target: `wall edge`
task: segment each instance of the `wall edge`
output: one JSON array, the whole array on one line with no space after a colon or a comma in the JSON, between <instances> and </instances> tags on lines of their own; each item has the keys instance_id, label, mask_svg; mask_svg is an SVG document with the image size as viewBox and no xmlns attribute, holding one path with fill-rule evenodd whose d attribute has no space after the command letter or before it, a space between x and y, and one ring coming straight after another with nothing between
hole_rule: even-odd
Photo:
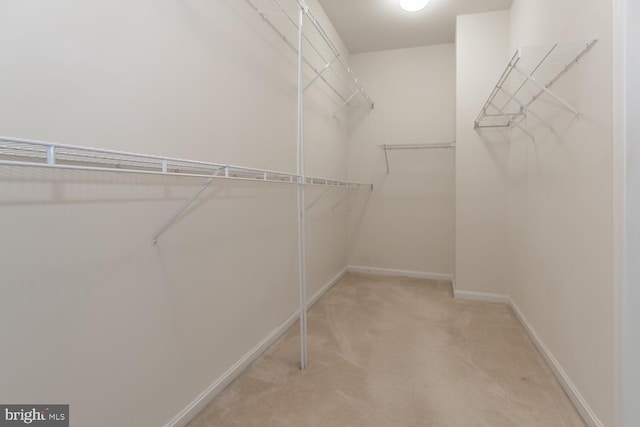
<instances>
[{"instance_id":1,"label":"wall edge","mask_svg":"<svg viewBox=\"0 0 640 427\"><path fill-rule=\"evenodd\" d=\"M346 270L351 273L361 273L388 276L395 276L417 278L436 280L450 281L453 282L453 274L427 272L407 270L387 268L372 267L368 266L349 265Z\"/></svg>"}]
</instances>

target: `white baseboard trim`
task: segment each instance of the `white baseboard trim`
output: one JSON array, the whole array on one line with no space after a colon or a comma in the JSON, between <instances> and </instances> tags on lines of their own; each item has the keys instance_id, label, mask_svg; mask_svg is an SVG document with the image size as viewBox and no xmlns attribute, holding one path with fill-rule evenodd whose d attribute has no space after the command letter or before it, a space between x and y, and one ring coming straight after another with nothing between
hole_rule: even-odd
<instances>
[{"instance_id":1,"label":"white baseboard trim","mask_svg":"<svg viewBox=\"0 0 640 427\"><path fill-rule=\"evenodd\" d=\"M164 426L166 427L184 427L194 418L222 391L239 375L258 357L265 351L293 325L299 319L298 310L247 353L237 362L232 366L220 377L195 398L192 402Z\"/></svg>"},{"instance_id":2,"label":"white baseboard trim","mask_svg":"<svg viewBox=\"0 0 640 427\"><path fill-rule=\"evenodd\" d=\"M325 294L345 276L349 270L348 271L348 267L345 267L337 274L331 279L318 291L309 299L308 305L308 309L314 306ZM296 311L296 315L299 313Z\"/></svg>"},{"instance_id":3,"label":"white baseboard trim","mask_svg":"<svg viewBox=\"0 0 640 427\"><path fill-rule=\"evenodd\" d=\"M497 294L455 290L453 296L457 299L481 301L506 304L510 306L568 396L582 417L589 427L603 427L603 425L555 358L528 322L519 308L509 296ZM192 402L164 426L167 427L183 427L194 418L222 391L258 357L265 351L297 321L299 316L299 310L293 314L248 352L213 383L195 398ZM451 275L358 266L348 266L341 271L310 298L308 304L309 308L313 307L347 272L352 272L431 279L436 280L447 280L454 281Z\"/></svg>"},{"instance_id":4,"label":"white baseboard trim","mask_svg":"<svg viewBox=\"0 0 640 427\"><path fill-rule=\"evenodd\" d=\"M589 427L603 427L603 425L597 417L564 370L534 329L527 320L520 309L509 296L500 294L454 290L454 296L456 299L469 300L498 303L509 305L524 328L556 378L580 415Z\"/></svg>"},{"instance_id":5,"label":"white baseboard trim","mask_svg":"<svg viewBox=\"0 0 640 427\"><path fill-rule=\"evenodd\" d=\"M509 305L511 304L511 300L508 296L500 294L466 291L454 290L454 298L462 300L480 301L487 302L496 303L500 303Z\"/></svg>"},{"instance_id":6,"label":"white baseboard trim","mask_svg":"<svg viewBox=\"0 0 640 427\"><path fill-rule=\"evenodd\" d=\"M585 422L590 427L603 427L602 423L590 407L559 363L529 323L517 305L509 298L510 306L525 329L536 347L541 354L566 393Z\"/></svg>"},{"instance_id":7,"label":"white baseboard trim","mask_svg":"<svg viewBox=\"0 0 640 427\"><path fill-rule=\"evenodd\" d=\"M266 337L247 353L221 376L195 398L192 402L165 425L165 427L184 427L193 419L221 392L253 362L283 335L299 319L299 310L297 310ZM310 298L308 304L308 308L312 307L349 271L346 267L335 276Z\"/></svg>"},{"instance_id":8,"label":"white baseboard trim","mask_svg":"<svg viewBox=\"0 0 640 427\"><path fill-rule=\"evenodd\" d=\"M416 271L374 267L350 265L346 268L348 272L371 274L389 276L397 276L426 279L448 281L453 281L453 275L449 274L435 273Z\"/></svg>"}]
</instances>

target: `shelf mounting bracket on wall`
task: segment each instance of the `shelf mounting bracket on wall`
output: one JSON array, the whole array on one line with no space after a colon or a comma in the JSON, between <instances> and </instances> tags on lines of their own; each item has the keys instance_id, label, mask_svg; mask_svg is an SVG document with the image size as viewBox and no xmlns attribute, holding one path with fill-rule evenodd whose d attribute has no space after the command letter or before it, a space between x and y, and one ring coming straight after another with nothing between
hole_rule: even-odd
<instances>
[{"instance_id":1,"label":"shelf mounting bracket on wall","mask_svg":"<svg viewBox=\"0 0 640 427\"><path fill-rule=\"evenodd\" d=\"M560 103L577 116L579 116L579 111L562 98L549 89L548 87L540 82L535 78L531 75L525 72L518 66L514 66L514 70L521 74L523 76L529 81Z\"/></svg>"},{"instance_id":2,"label":"shelf mounting bracket on wall","mask_svg":"<svg viewBox=\"0 0 640 427\"><path fill-rule=\"evenodd\" d=\"M215 178L209 178L183 205L164 223L152 237L152 245L157 246L159 237L169 228L174 221L184 213L191 204L195 202L198 198L213 182Z\"/></svg>"}]
</instances>

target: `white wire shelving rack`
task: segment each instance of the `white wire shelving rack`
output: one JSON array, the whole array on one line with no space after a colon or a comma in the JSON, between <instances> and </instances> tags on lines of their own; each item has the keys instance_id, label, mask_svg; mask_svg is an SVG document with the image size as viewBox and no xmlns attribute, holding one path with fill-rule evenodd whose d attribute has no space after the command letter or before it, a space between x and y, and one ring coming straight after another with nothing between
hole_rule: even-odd
<instances>
[{"instance_id":1,"label":"white wire shelving rack","mask_svg":"<svg viewBox=\"0 0 640 427\"><path fill-rule=\"evenodd\" d=\"M299 297L301 369L305 369L308 363L307 344L306 211L305 193L307 185L354 189L373 188L371 184L364 184L325 178L306 176L304 150L304 93L320 81L324 83L330 96L335 97L339 105L333 116L348 107L374 109L374 103L361 85L342 54L323 27L320 21L304 0L245 0L297 55L297 165L296 174L236 166L163 157L6 137L0 137L0 166L25 166L109 172L119 172L198 177L208 179L185 204L161 226L151 239L155 245L162 233L217 179L272 182L297 185Z\"/></svg>"},{"instance_id":2,"label":"white wire shelving rack","mask_svg":"<svg viewBox=\"0 0 640 427\"><path fill-rule=\"evenodd\" d=\"M336 112L346 107L359 107L374 108L374 103L360 83L351 68L314 13L303 0L245 0L260 16L284 41L294 52L303 51L302 59L305 73L311 76L303 85L303 91L307 90L318 81L322 81L335 97L340 104ZM303 10L303 19L300 23L298 15L299 10ZM301 29L302 35L301 44L297 41L298 33ZM297 48L301 45L302 49Z\"/></svg>"},{"instance_id":3,"label":"white wire shelving rack","mask_svg":"<svg viewBox=\"0 0 640 427\"><path fill-rule=\"evenodd\" d=\"M0 166L19 166L104 172L127 173L204 178L208 180L205 183L152 237L152 242L156 245L159 238L180 215L216 180L230 180L253 181L299 185L302 179L298 174L238 166L135 153L17 138L0 136ZM305 177L305 185L334 187L350 189L371 188L370 184L315 177Z\"/></svg>"},{"instance_id":4,"label":"white wire shelving rack","mask_svg":"<svg viewBox=\"0 0 640 427\"><path fill-rule=\"evenodd\" d=\"M456 145L455 140L450 142L428 143L406 144L386 144L378 145L378 148L384 150L385 159L387 174L391 173L390 172L388 156L388 151L399 150L434 150L451 149L455 149Z\"/></svg>"},{"instance_id":5,"label":"white wire shelving rack","mask_svg":"<svg viewBox=\"0 0 640 427\"><path fill-rule=\"evenodd\" d=\"M598 41L594 39L586 42L555 44L548 46L536 46L520 48L512 57L474 122L474 128L488 128L517 127L530 136L529 132L520 124L527 116L531 116L550 129L551 125L532 108L532 104L542 96L546 96L579 118L580 113L577 109L550 88L587 54Z\"/></svg>"}]
</instances>

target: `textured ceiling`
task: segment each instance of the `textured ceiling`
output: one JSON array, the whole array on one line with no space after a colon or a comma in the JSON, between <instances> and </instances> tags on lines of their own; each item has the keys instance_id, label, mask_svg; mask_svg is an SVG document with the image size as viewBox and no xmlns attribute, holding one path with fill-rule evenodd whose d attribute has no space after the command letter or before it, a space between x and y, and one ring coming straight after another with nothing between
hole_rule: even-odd
<instances>
[{"instance_id":1,"label":"textured ceiling","mask_svg":"<svg viewBox=\"0 0 640 427\"><path fill-rule=\"evenodd\" d=\"M430 45L454 42L456 17L458 15L486 12L507 9L511 6L512 0L433 0L420 12L406 12L399 7L398 0L318 0L327 14L351 53L356 53Z\"/></svg>"}]
</instances>

